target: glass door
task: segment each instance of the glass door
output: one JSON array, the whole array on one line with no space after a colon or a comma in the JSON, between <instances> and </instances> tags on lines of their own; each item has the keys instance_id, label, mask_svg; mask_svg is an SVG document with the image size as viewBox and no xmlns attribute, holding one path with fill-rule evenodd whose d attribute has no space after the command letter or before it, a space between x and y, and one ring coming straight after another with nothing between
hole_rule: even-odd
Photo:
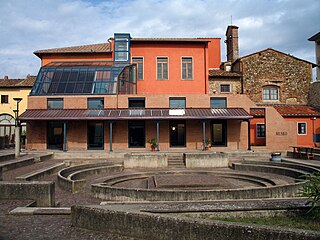
<instances>
[{"instance_id":1,"label":"glass door","mask_svg":"<svg viewBox=\"0 0 320 240\"><path fill-rule=\"evenodd\" d=\"M88 122L88 133L87 131L88 137L88 149L91 150L103 150L104 148L104 126L103 122Z\"/></svg>"},{"instance_id":2,"label":"glass door","mask_svg":"<svg viewBox=\"0 0 320 240\"><path fill-rule=\"evenodd\" d=\"M61 122L48 122L47 127L47 148L50 149L57 149L62 150L63 146L63 123Z\"/></svg>"},{"instance_id":3,"label":"glass door","mask_svg":"<svg viewBox=\"0 0 320 240\"><path fill-rule=\"evenodd\" d=\"M144 148L145 146L145 122L143 121L129 121L128 124L128 140L129 140L128 144L129 148Z\"/></svg>"},{"instance_id":4,"label":"glass door","mask_svg":"<svg viewBox=\"0 0 320 240\"><path fill-rule=\"evenodd\" d=\"M186 147L186 125L185 121L171 121L169 122L170 140L170 147Z\"/></svg>"},{"instance_id":5,"label":"glass door","mask_svg":"<svg viewBox=\"0 0 320 240\"><path fill-rule=\"evenodd\" d=\"M226 121L213 121L212 124L212 133L211 131L212 137L212 146L227 146L227 130L226 132L227 126Z\"/></svg>"}]
</instances>

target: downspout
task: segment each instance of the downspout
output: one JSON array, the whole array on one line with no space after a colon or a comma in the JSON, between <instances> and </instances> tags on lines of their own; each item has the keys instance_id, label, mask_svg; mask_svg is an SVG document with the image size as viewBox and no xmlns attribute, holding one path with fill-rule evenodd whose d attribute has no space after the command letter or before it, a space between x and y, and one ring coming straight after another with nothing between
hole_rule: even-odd
<instances>
[{"instance_id":1,"label":"downspout","mask_svg":"<svg viewBox=\"0 0 320 240\"><path fill-rule=\"evenodd\" d=\"M207 54L206 54L208 43L205 43L204 52L204 64L205 80L205 94L207 94L207 86L208 82L207 79L208 81L208 76L209 72L207 72L207 60L206 58Z\"/></svg>"}]
</instances>

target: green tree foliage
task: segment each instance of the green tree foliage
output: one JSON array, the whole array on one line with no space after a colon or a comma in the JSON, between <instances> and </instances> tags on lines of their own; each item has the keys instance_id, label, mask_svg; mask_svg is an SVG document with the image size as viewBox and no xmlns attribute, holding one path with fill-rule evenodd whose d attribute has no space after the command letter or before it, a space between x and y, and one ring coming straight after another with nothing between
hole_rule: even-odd
<instances>
[{"instance_id":1,"label":"green tree foliage","mask_svg":"<svg viewBox=\"0 0 320 240\"><path fill-rule=\"evenodd\" d=\"M303 196L308 198L310 203L312 204L312 207L310 211L314 209L315 207L320 206L320 172L316 172L311 174L306 174L306 178L307 182L303 188L302 195Z\"/></svg>"}]
</instances>

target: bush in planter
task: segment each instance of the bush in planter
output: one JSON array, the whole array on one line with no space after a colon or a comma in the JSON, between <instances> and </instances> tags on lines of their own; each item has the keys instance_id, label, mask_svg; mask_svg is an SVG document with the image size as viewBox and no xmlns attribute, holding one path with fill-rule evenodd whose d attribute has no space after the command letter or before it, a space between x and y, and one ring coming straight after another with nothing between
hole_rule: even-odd
<instances>
[{"instance_id":1,"label":"bush in planter","mask_svg":"<svg viewBox=\"0 0 320 240\"><path fill-rule=\"evenodd\" d=\"M149 143L152 150L154 151L157 146L157 142L155 138L153 138L149 140L148 143Z\"/></svg>"},{"instance_id":2,"label":"bush in planter","mask_svg":"<svg viewBox=\"0 0 320 240\"><path fill-rule=\"evenodd\" d=\"M207 137L205 141L206 147L207 151L211 146L211 140L208 138Z\"/></svg>"}]
</instances>

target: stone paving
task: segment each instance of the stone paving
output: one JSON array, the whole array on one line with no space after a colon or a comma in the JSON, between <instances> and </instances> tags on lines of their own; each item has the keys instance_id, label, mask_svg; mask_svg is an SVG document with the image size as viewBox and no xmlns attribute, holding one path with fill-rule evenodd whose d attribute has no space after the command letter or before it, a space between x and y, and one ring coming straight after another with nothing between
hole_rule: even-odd
<instances>
[{"instance_id":1,"label":"stone paving","mask_svg":"<svg viewBox=\"0 0 320 240\"><path fill-rule=\"evenodd\" d=\"M62 240L67 239L132 239L135 239L103 232L99 232L76 228L70 225L70 216L66 215L28 215L22 216L18 215L10 215L7 213L17 207L25 206L29 201L7 200L0 200L0 240L15 239L19 240L34 239L58 239ZM58 202L61 207L69 207L75 205L95 205L100 204L101 200L91 197L91 183L96 182L100 177L102 180L105 176L101 175L97 176L97 175L86 178L87 183L85 192L73 194L60 189L57 184L57 175L54 174L42 179L48 181L48 180L56 182L56 202ZM3 180L8 181L14 181L15 178L22 175L42 168L47 167L62 161L50 159L46 161L37 163L13 170L8 171L3 173ZM216 208L227 208L228 204L223 206L221 203L201 205L193 204L178 203L178 205L169 205L171 204L158 205L150 208L145 205L146 211L155 211L164 212L179 208L183 211L194 208L198 208L198 209L206 207L210 208L210 211ZM136 171L130 170L124 170L129 173ZM301 204L300 200L297 202L291 204ZM229 208L232 203L229 203Z\"/></svg>"}]
</instances>

